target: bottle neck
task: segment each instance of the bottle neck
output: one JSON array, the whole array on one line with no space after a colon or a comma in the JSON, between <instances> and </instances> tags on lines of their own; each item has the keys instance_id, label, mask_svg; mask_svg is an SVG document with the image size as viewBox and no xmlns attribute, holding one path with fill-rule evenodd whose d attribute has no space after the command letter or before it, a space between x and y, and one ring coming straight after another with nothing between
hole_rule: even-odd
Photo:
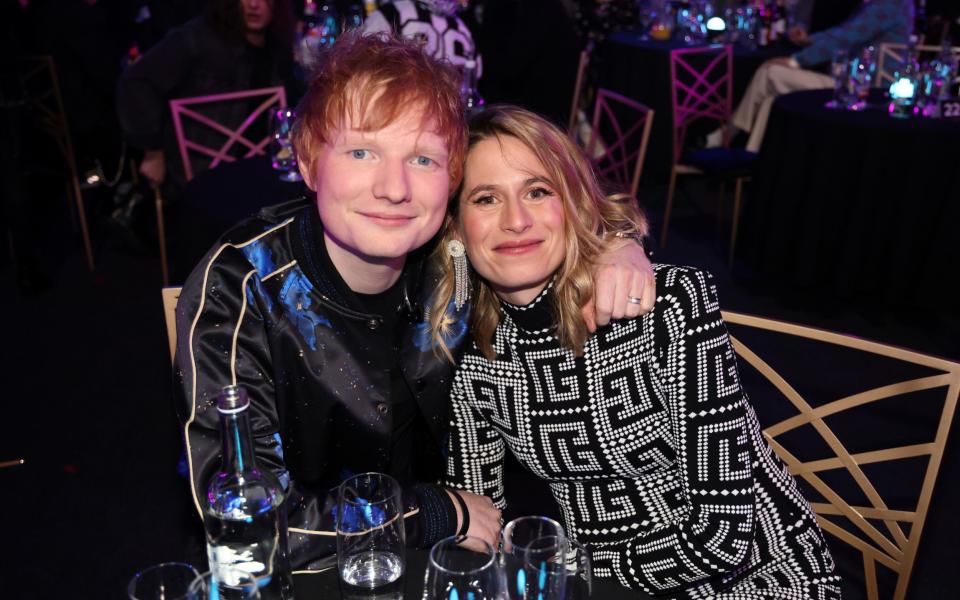
<instances>
[{"instance_id":1,"label":"bottle neck","mask_svg":"<svg viewBox=\"0 0 960 600\"><path fill-rule=\"evenodd\" d=\"M223 469L236 473L240 473L253 470L256 466L248 411L245 409L239 412L231 414L220 413L221 425L221 431L223 432L222 445Z\"/></svg>"}]
</instances>

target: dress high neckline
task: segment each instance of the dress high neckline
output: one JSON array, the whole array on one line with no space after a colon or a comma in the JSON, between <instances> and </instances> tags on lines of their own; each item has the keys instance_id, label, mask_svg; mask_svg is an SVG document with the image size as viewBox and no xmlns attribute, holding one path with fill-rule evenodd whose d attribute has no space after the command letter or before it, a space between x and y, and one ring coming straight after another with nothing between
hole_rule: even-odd
<instances>
[{"instance_id":1,"label":"dress high neckline","mask_svg":"<svg viewBox=\"0 0 960 600\"><path fill-rule=\"evenodd\" d=\"M510 318L521 330L532 333L554 328L554 300L555 296L553 292L554 281L552 278L542 291L529 303L525 305L516 305L500 299L501 308L504 314Z\"/></svg>"}]
</instances>

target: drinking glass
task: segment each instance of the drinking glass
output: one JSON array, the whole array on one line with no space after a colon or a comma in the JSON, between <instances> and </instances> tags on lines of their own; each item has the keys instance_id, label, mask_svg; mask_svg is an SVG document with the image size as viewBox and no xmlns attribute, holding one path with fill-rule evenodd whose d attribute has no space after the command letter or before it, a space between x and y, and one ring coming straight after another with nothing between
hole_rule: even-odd
<instances>
[{"instance_id":1,"label":"drinking glass","mask_svg":"<svg viewBox=\"0 0 960 600\"><path fill-rule=\"evenodd\" d=\"M296 116L294 110L287 108L277 108L270 111L270 129L271 133L270 152L273 169L281 171L280 180L294 182L302 180L298 166L291 135Z\"/></svg>"},{"instance_id":2,"label":"drinking glass","mask_svg":"<svg viewBox=\"0 0 960 600\"><path fill-rule=\"evenodd\" d=\"M236 569L225 569L222 565L216 575L211 571L198 576L189 586L187 600L260 600L261 597L257 579L249 573Z\"/></svg>"},{"instance_id":3,"label":"drinking glass","mask_svg":"<svg viewBox=\"0 0 960 600\"><path fill-rule=\"evenodd\" d=\"M402 598L402 578L405 568L405 535L401 489L396 480L385 474L367 473L351 477L340 484L337 511L337 554L341 588L344 598Z\"/></svg>"},{"instance_id":4,"label":"drinking glass","mask_svg":"<svg viewBox=\"0 0 960 600\"><path fill-rule=\"evenodd\" d=\"M481 539L465 536L453 536L437 542L430 551L422 600L499 600L501 596L501 579L499 565L492 547ZM484 551L478 552L464 549L458 545L469 539L481 544Z\"/></svg>"},{"instance_id":5,"label":"drinking glass","mask_svg":"<svg viewBox=\"0 0 960 600\"><path fill-rule=\"evenodd\" d=\"M566 600L588 600L592 594L592 559L589 549L575 540L567 539L566 568L567 572L566 593Z\"/></svg>"},{"instance_id":6,"label":"drinking glass","mask_svg":"<svg viewBox=\"0 0 960 600\"><path fill-rule=\"evenodd\" d=\"M866 107L866 103L876 66L875 48L872 46L867 46L862 49L858 57L852 61L850 78L851 77L855 99L853 103L847 106L852 110L861 110Z\"/></svg>"},{"instance_id":7,"label":"drinking glass","mask_svg":"<svg viewBox=\"0 0 960 600\"><path fill-rule=\"evenodd\" d=\"M850 66L848 53L846 49L838 49L833 54L831 66L831 74L834 80L834 87L833 98L825 105L829 108L844 108L854 100L849 90L850 80Z\"/></svg>"},{"instance_id":8,"label":"drinking glass","mask_svg":"<svg viewBox=\"0 0 960 600\"><path fill-rule=\"evenodd\" d=\"M526 549L535 540L549 536L565 539L562 526L552 519L541 516L527 516L512 520L505 526L503 534L503 565L505 573L509 598L519 600L526 598L528 588L524 566Z\"/></svg>"},{"instance_id":9,"label":"drinking glass","mask_svg":"<svg viewBox=\"0 0 960 600\"><path fill-rule=\"evenodd\" d=\"M657 12L655 7L655 3L651 0L639 0L637 9L638 15L638 20L641 32L640 39L645 41L650 39L650 29L657 16Z\"/></svg>"},{"instance_id":10,"label":"drinking glass","mask_svg":"<svg viewBox=\"0 0 960 600\"><path fill-rule=\"evenodd\" d=\"M566 591L567 575L567 543L563 536L549 535L532 540L525 548L523 568L525 573L526 587L525 599L533 600L564 600Z\"/></svg>"},{"instance_id":11,"label":"drinking glass","mask_svg":"<svg viewBox=\"0 0 960 600\"><path fill-rule=\"evenodd\" d=\"M192 566L186 563L174 562L168 562L151 566L136 573L129 582L127 592L130 600L187 600L189 587L199 574Z\"/></svg>"}]
</instances>

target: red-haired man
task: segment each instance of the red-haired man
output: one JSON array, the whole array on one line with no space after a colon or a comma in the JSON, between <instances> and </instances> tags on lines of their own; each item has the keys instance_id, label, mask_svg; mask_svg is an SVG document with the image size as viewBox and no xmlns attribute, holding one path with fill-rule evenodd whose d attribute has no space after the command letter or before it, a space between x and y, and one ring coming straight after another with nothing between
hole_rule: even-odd
<instances>
[{"instance_id":1,"label":"red-haired man","mask_svg":"<svg viewBox=\"0 0 960 600\"><path fill-rule=\"evenodd\" d=\"M456 70L424 54L414 42L354 33L343 36L329 53L301 103L295 143L302 173L315 198L274 206L227 232L190 276L181 293L178 309L177 368L187 414L184 423L190 474L199 511L207 480L220 463L218 419L213 400L224 385L242 384L249 392L258 465L273 469L287 489L291 561L297 570L329 567L336 545L333 511L336 485L350 474L374 471L391 474L403 485L408 545L426 547L457 532L463 524L462 505L469 511L469 534L497 543L500 513L486 497L462 493L463 505L437 484L445 462L441 454L448 417L448 388L453 366L429 345L423 310L432 287L424 249L443 223L449 194L460 181L466 137ZM649 264L638 247L618 246L617 264L598 274L598 321L635 315L654 303ZM628 294L643 299L643 306L627 302Z\"/></svg>"}]
</instances>

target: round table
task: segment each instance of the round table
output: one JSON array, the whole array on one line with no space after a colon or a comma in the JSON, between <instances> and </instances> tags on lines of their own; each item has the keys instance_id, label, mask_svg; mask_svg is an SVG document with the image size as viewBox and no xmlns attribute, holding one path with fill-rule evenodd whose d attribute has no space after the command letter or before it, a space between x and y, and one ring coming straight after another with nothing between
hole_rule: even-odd
<instances>
[{"instance_id":1,"label":"round table","mask_svg":"<svg viewBox=\"0 0 960 600\"><path fill-rule=\"evenodd\" d=\"M655 111L644 169L644 178L652 177L663 181L669 176L672 156L672 96L670 86L670 50L689 47L682 42L674 40L662 41L646 39L638 31L623 31L610 35L594 53L592 69L598 86L610 89L649 106ZM734 64L733 93L734 105L741 98L755 71L768 59L793 53L795 47L778 44L753 50L738 45L734 45ZM718 127L716 122L705 122L702 131L694 128L688 136L706 133Z\"/></svg>"},{"instance_id":2,"label":"round table","mask_svg":"<svg viewBox=\"0 0 960 600\"><path fill-rule=\"evenodd\" d=\"M341 595L336 567L312 574L298 574L294 576L295 598L299 600L314 600L318 599L331 600L341 599ZM407 600L418 600L422 597L427 563L428 550L406 549L406 568L403 597ZM594 578L591 597L607 600L647 600L652 597L640 592L627 589L610 580L601 580Z\"/></svg>"},{"instance_id":3,"label":"round table","mask_svg":"<svg viewBox=\"0 0 960 600\"><path fill-rule=\"evenodd\" d=\"M832 91L820 90L784 94L773 106L743 218L738 256L758 271L793 287L824 289L837 296L896 306L956 312L960 304L948 290L960 260L955 229L960 220L960 122L918 118L894 118L887 113L885 100L879 91L872 95L867 109L857 112L825 108Z\"/></svg>"}]
</instances>

